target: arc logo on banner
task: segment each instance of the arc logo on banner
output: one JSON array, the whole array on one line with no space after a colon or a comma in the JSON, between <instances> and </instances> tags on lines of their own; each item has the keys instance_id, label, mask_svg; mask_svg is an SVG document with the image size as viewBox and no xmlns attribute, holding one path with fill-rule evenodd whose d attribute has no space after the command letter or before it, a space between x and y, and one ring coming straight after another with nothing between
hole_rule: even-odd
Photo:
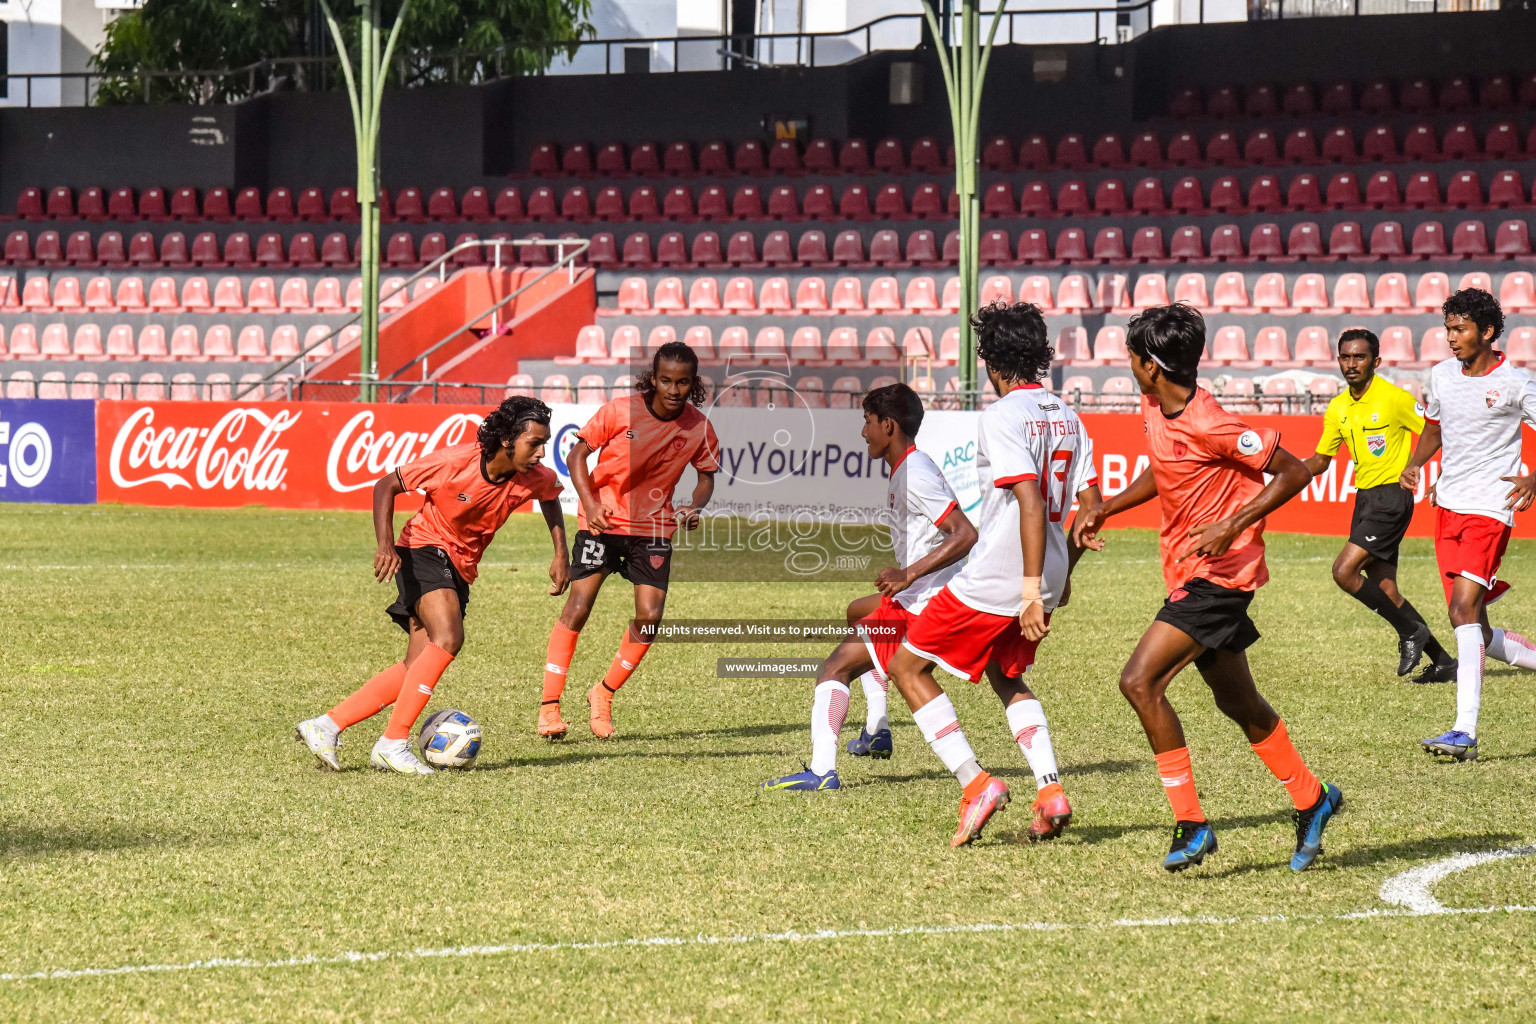
<instances>
[{"instance_id":1,"label":"arc logo on banner","mask_svg":"<svg viewBox=\"0 0 1536 1024\"><path fill-rule=\"evenodd\" d=\"M96 478L94 402L84 401L23 399L0 401L0 502L93 503L96 499Z\"/></svg>"}]
</instances>

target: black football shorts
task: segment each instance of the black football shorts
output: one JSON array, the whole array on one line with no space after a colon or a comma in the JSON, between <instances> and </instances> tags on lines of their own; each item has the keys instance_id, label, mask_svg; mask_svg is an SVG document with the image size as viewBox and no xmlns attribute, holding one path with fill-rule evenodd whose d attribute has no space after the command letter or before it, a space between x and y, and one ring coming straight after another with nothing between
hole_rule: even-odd
<instances>
[{"instance_id":1,"label":"black football shorts","mask_svg":"<svg viewBox=\"0 0 1536 1024\"><path fill-rule=\"evenodd\" d=\"M1222 587L1202 578L1195 578L1188 581L1171 593L1155 617L1181 630L1207 649L1213 650L1222 649L1237 652L1245 650L1261 637L1248 614L1253 592Z\"/></svg>"},{"instance_id":2,"label":"black football shorts","mask_svg":"<svg viewBox=\"0 0 1536 1024\"><path fill-rule=\"evenodd\" d=\"M571 577L573 582L598 573L606 574L616 572L633 584L651 586L666 591L669 581L672 552L671 541L665 538L604 533L595 535L586 530L579 530L575 535L572 546Z\"/></svg>"},{"instance_id":3,"label":"black football shorts","mask_svg":"<svg viewBox=\"0 0 1536 1024\"><path fill-rule=\"evenodd\" d=\"M1395 565L1398 560L1400 544L1411 522L1414 509L1414 495L1395 482L1356 491L1349 542L1363 549L1377 559Z\"/></svg>"}]
</instances>

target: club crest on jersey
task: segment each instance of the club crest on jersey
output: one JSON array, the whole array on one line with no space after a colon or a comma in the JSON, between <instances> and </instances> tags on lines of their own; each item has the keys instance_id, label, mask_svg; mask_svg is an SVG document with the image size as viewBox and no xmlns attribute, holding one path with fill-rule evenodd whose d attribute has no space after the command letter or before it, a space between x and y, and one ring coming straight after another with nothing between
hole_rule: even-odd
<instances>
[{"instance_id":1,"label":"club crest on jersey","mask_svg":"<svg viewBox=\"0 0 1536 1024\"><path fill-rule=\"evenodd\" d=\"M1169 598L1169 602L1176 602L1181 600L1188 596L1188 591L1183 588L1179 588L1170 593Z\"/></svg>"},{"instance_id":2,"label":"club crest on jersey","mask_svg":"<svg viewBox=\"0 0 1536 1024\"><path fill-rule=\"evenodd\" d=\"M1386 449L1386 436L1383 434L1372 434L1366 436L1366 446L1371 455L1377 457L1381 457L1384 453Z\"/></svg>"},{"instance_id":3,"label":"club crest on jersey","mask_svg":"<svg viewBox=\"0 0 1536 1024\"><path fill-rule=\"evenodd\" d=\"M1173 441L1173 454L1176 459L1183 459L1187 454L1188 449L1186 444L1181 441Z\"/></svg>"},{"instance_id":4,"label":"club crest on jersey","mask_svg":"<svg viewBox=\"0 0 1536 1024\"><path fill-rule=\"evenodd\" d=\"M1489 389L1485 396L1487 407L1492 408L1496 406L1500 400L1500 392L1496 389Z\"/></svg>"},{"instance_id":5,"label":"club crest on jersey","mask_svg":"<svg viewBox=\"0 0 1536 1024\"><path fill-rule=\"evenodd\" d=\"M660 569L663 565L665 561L665 556L654 554L649 556L650 565L654 569Z\"/></svg>"}]
</instances>

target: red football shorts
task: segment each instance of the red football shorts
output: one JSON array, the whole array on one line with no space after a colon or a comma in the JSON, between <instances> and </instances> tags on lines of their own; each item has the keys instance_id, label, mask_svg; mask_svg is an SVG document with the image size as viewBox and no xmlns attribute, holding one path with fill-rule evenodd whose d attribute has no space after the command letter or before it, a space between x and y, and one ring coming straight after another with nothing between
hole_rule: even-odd
<instances>
[{"instance_id":1,"label":"red football shorts","mask_svg":"<svg viewBox=\"0 0 1536 1024\"><path fill-rule=\"evenodd\" d=\"M1511 527L1496 519L1485 515L1463 514L1441 508L1437 512L1435 547L1436 558L1448 602L1455 578L1464 577L1483 586L1488 592L1485 603L1495 600L1508 590L1509 584L1497 580L1497 572L1511 535Z\"/></svg>"},{"instance_id":2,"label":"red football shorts","mask_svg":"<svg viewBox=\"0 0 1536 1024\"><path fill-rule=\"evenodd\" d=\"M899 647L913 618L908 610L887 596L882 595L879 607L856 624L855 629L880 674L884 676L891 657Z\"/></svg>"},{"instance_id":3,"label":"red football shorts","mask_svg":"<svg viewBox=\"0 0 1536 1024\"><path fill-rule=\"evenodd\" d=\"M914 653L935 663L955 676L979 682L988 663L996 661L1006 677L1021 676L1034 662L1038 641L1027 640L1022 633L1017 616L997 615L972 609L957 598L946 587L931 599L921 614L909 622L904 645Z\"/></svg>"}]
</instances>

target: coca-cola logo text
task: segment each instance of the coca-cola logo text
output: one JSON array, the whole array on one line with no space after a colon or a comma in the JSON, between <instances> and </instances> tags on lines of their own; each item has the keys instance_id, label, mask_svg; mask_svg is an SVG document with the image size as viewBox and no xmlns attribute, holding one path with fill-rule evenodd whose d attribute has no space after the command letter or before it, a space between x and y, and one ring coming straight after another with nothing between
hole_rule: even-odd
<instances>
[{"instance_id":1,"label":"coca-cola logo text","mask_svg":"<svg viewBox=\"0 0 1536 1024\"><path fill-rule=\"evenodd\" d=\"M356 414L345 424L331 446L326 465L327 483L339 494L368 488L384 474L443 447L449 447L473 440L483 419L480 415L464 413L450 415L430 431L374 431L375 415L374 411L364 411Z\"/></svg>"},{"instance_id":2,"label":"coca-cola logo text","mask_svg":"<svg viewBox=\"0 0 1536 1024\"><path fill-rule=\"evenodd\" d=\"M173 490L177 487L271 492L281 489L286 478L289 450L278 446L282 434L303 415L283 408L271 413L258 408L237 407L228 411L212 427L154 428L155 410L147 406L134 412L119 429L111 447L109 470L114 485L126 489L157 482ZM145 469L156 471L143 475Z\"/></svg>"}]
</instances>

